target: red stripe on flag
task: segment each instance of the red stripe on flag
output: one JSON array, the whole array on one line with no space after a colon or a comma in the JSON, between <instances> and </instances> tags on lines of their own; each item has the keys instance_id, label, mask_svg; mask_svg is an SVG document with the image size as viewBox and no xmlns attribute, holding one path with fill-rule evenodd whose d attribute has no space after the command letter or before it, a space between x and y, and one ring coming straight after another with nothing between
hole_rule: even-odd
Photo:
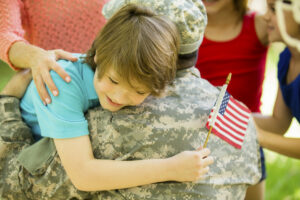
<instances>
[{"instance_id":1,"label":"red stripe on flag","mask_svg":"<svg viewBox=\"0 0 300 200\"><path fill-rule=\"evenodd\" d=\"M233 106L229 104L228 103L228 107L234 111L236 113L242 117L241 119L244 121L243 118L247 118L250 116L247 116L238 110Z\"/></svg>"},{"instance_id":2,"label":"red stripe on flag","mask_svg":"<svg viewBox=\"0 0 300 200\"><path fill-rule=\"evenodd\" d=\"M231 133L227 131L227 130L222 127L222 125L217 122L216 122L215 126L217 127L224 132L226 133L224 134L226 134L241 142L243 142L243 139L241 139L237 137ZM223 133L219 133L218 131L218 133L223 135Z\"/></svg>"},{"instance_id":3,"label":"red stripe on flag","mask_svg":"<svg viewBox=\"0 0 300 200\"><path fill-rule=\"evenodd\" d=\"M224 124L224 126L230 129L233 129L231 130L239 135L243 136L246 135L235 128L235 127L231 125L226 122L221 118L218 116L217 119L218 117L218 121L216 121L216 123L223 124ZM226 130L225 130L226 132L228 131Z\"/></svg>"},{"instance_id":4,"label":"red stripe on flag","mask_svg":"<svg viewBox=\"0 0 300 200\"><path fill-rule=\"evenodd\" d=\"M220 108L221 110L218 114L215 120L215 123L213 127L212 132L217 136L233 146L239 149L241 149L245 136L247 129L249 119L250 115L250 110L246 107L235 100L230 96L228 102L221 102L223 103L227 103L227 105L222 104ZM209 116L209 120L211 121L212 120L213 108L212 111ZM211 128L210 127L209 122L207 122L206 125L207 129Z\"/></svg>"},{"instance_id":5,"label":"red stripe on flag","mask_svg":"<svg viewBox=\"0 0 300 200\"><path fill-rule=\"evenodd\" d=\"M247 107L242 104L238 102L231 96L230 97L230 101L240 108L241 109L246 112L249 113L251 112Z\"/></svg>"},{"instance_id":6,"label":"red stripe on flag","mask_svg":"<svg viewBox=\"0 0 300 200\"><path fill-rule=\"evenodd\" d=\"M242 146L234 142L225 136L221 134L213 128L212 130L214 133L216 135L227 142L228 143L235 147L239 149L241 149Z\"/></svg>"},{"instance_id":7,"label":"red stripe on flag","mask_svg":"<svg viewBox=\"0 0 300 200\"><path fill-rule=\"evenodd\" d=\"M231 123L235 126L241 129L246 131L246 128L238 124L232 120L226 115L227 116L224 116L222 117Z\"/></svg>"},{"instance_id":8,"label":"red stripe on flag","mask_svg":"<svg viewBox=\"0 0 300 200\"><path fill-rule=\"evenodd\" d=\"M226 109L225 113L223 114L226 115L231 116L232 117L236 120L243 124L246 124L247 126L247 121L244 121L246 120L238 117L238 115L237 117L235 113L231 112L230 111Z\"/></svg>"}]
</instances>

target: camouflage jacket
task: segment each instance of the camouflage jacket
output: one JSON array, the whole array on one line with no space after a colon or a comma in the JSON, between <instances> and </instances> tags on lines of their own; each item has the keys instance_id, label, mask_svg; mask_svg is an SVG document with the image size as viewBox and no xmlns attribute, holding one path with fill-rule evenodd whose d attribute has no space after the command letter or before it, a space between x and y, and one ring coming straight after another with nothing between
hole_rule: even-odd
<instances>
[{"instance_id":1,"label":"camouflage jacket","mask_svg":"<svg viewBox=\"0 0 300 200\"><path fill-rule=\"evenodd\" d=\"M261 176L259 149L256 136L253 120L250 120L243 146L240 151L214 135L211 135L208 144L215 161L205 179L194 183L188 183L166 182L131 188L111 191L91 192L78 191L72 184L64 171L52 140L46 137L32 145L33 141L29 128L21 121L18 109L18 101L13 98L1 98L0 103L1 118L0 141L0 199L126 199L205 199L209 200L236 199L243 199L248 185L257 183ZM86 116L89 122L90 136L95 157L100 159L133 160L156 158L167 158L185 150L194 150L204 143L208 130L204 127L210 111L214 104L219 93L217 89L201 78L196 68L191 68L178 71L176 79L172 85L167 88L165 96L161 98L150 97L138 107L128 107L114 113L104 110L100 107L90 110ZM6 109L7 106L14 109Z\"/></svg>"}]
</instances>

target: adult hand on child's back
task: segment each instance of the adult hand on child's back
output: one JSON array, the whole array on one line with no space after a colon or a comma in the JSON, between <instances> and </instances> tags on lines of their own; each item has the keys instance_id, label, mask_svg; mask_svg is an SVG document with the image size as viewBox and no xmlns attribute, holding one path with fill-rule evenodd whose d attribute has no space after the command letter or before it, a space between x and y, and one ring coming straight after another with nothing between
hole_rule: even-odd
<instances>
[{"instance_id":1,"label":"adult hand on child's back","mask_svg":"<svg viewBox=\"0 0 300 200\"><path fill-rule=\"evenodd\" d=\"M45 87L45 83L54 96L58 96L58 90L52 79L50 75L50 71L52 70L54 71L62 78L67 82L71 82L71 79L67 73L65 71L56 61L60 59L63 59L72 61L76 61L78 59L75 57L70 53L63 50L58 49L54 50L48 50L48 51L41 49L39 49L35 54L32 59L31 65L32 75L39 95L43 102L48 104L51 103L51 99Z\"/></svg>"},{"instance_id":2,"label":"adult hand on child's back","mask_svg":"<svg viewBox=\"0 0 300 200\"><path fill-rule=\"evenodd\" d=\"M170 158L168 158L173 160L172 165L171 176L175 178L170 180L172 180L181 182L190 181L196 181L204 178L204 175L209 171L209 167L207 167L213 163L213 159L210 155L209 157L210 151L210 150L206 148L204 149L199 149L196 151L185 151L178 154Z\"/></svg>"},{"instance_id":3,"label":"adult hand on child's back","mask_svg":"<svg viewBox=\"0 0 300 200\"><path fill-rule=\"evenodd\" d=\"M22 98L32 78L31 72L30 69L25 69L23 70L18 72L13 76L0 93L0 95L14 96L15 97L20 98L18 99Z\"/></svg>"}]
</instances>

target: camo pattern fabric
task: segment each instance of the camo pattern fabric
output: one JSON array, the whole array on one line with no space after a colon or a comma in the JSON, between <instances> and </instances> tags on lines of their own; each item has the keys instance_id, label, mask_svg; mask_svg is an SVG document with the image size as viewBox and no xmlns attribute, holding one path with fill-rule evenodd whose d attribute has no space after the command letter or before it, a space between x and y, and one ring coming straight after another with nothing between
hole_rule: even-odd
<instances>
[{"instance_id":1,"label":"camo pattern fabric","mask_svg":"<svg viewBox=\"0 0 300 200\"><path fill-rule=\"evenodd\" d=\"M94 150L94 154L101 158L119 160L135 160L155 158L166 158L174 155L186 150L195 150L204 143L208 131L205 127L209 114L217 98L219 91L205 80L200 78L199 72L194 68L179 71L173 86L169 87L164 98L158 98L150 97L139 107L123 109L117 112L112 113L99 108L89 112L89 118L93 119L90 124L92 143ZM215 161L205 179L194 183L185 183L167 182L120 190L118 192L122 198L129 199L178 199L182 200L203 199L207 200L244 199L246 189L249 184L254 184L258 182L261 176L259 149L253 119L250 120L243 146L241 150L235 148L219 138L212 134L209 139L208 146L211 150ZM113 199L118 198L106 193L99 193L103 199Z\"/></svg>"},{"instance_id":2,"label":"camo pattern fabric","mask_svg":"<svg viewBox=\"0 0 300 200\"><path fill-rule=\"evenodd\" d=\"M1 193L0 199L53 199L57 200L74 199L103 199L107 200L124 199L132 200L141 199L176 199L180 200L203 199L208 200L243 199L248 185L257 183L261 176L259 150L256 134L252 119L249 124L243 146L241 150L235 148L212 134L207 145L211 150L215 161L205 179L200 181L191 183L166 182L120 190L96 192L84 192L76 190L65 173L51 139L45 138L28 147L31 143L31 139L17 150L10 149L8 154L3 155L7 158L5 162L1 162L0 174L1 178ZM208 131L205 126L209 114L219 93L217 89L201 78L196 67L178 71L174 84L167 89L164 97L160 98L150 97L138 107L129 107L113 113L99 107L89 111L86 116L89 122L90 136L95 157L101 159L124 160L135 160L155 158L166 158L187 150L194 150L203 144ZM20 126L25 127L20 121L9 127L3 116L1 122L1 137L7 133L20 132L13 127ZM33 167L28 167L24 160L30 163L34 157L42 157L46 158L40 161ZM16 159L16 154L22 154ZM45 151L49 156L45 157Z\"/></svg>"},{"instance_id":3,"label":"camo pattern fabric","mask_svg":"<svg viewBox=\"0 0 300 200\"><path fill-rule=\"evenodd\" d=\"M92 193L78 191L71 183L64 170L56 153L56 151L53 147L53 141L47 138L35 143L30 128L22 121L19 106L19 101L17 98L9 97L2 97L0 100L0 169L0 200L19 200L34 199L38 200L47 199L92 199L95 195ZM35 161L38 163L35 169L27 170L19 161L18 157L23 154L25 155L25 162L28 156L28 162ZM44 153L49 154L45 160ZM37 160L40 156L44 159ZM54 151L49 151L49 149L54 149Z\"/></svg>"},{"instance_id":4,"label":"camo pattern fabric","mask_svg":"<svg viewBox=\"0 0 300 200\"><path fill-rule=\"evenodd\" d=\"M105 18L108 19L122 7L128 4L136 4L150 8L159 15L163 15L169 17L176 25L178 29L181 39L180 43L180 47L179 54L188 54L196 51L199 47L202 42L204 35L204 31L207 24L207 17L205 7L201 0L151 0L111 0L104 5L102 12Z\"/></svg>"},{"instance_id":5,"label":"camo pattern fabric","mask_svg":"<svg viewBox=\"0 0 300 200\"><path fill-rule=\"evenodd\" d=\"M26 199L26 197L20 186L19 181L19 174L23 169L17 161L16 157L20 151L31 145L33 142L31 131L23 122L22 124L21 115L19 109L19 100L15 98L11 97L2 97L0 100L0 165L0 199Z\"/></svg>"}]
</instances>

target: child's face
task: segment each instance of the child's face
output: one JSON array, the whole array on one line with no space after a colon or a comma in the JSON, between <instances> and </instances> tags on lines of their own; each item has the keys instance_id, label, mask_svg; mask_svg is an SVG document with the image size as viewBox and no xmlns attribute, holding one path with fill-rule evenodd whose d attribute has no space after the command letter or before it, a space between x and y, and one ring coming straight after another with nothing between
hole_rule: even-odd
<instances>
[{"instance_id":1,"label":"child's face","mask_svg":"<svg viewBox=\"0 0 300 200\"><path fill-rule=\"evenodd\" d=\"M265 21L266 20L268 28L268 36L269 42L275 42L282 41L282 37L281 37L277 21L275 9L275 4L276 0L267 0L267 4L268 8L266 13L264 17Z\"/></svg>"},{"instance_id":2,"label":"child's face","mask_svg":"<svg viewBox=\"0 0 300 200\"><path fill-rule=\"evenodd\" d=\"M117 111L126 106L134 106L138 105L144 101L150 94L149 90L145 86L134 81L132 81L133 87L127 82L122 79L122 77L118 76L116 72L111 68L98 80L97 73L97 69L94 77L94 86L98 96L100 103L103 108L108 110L112 112Z\"/></svg>"},{"instance_id":3,"label":"child's face","mask_svg":"<svg viewBox=\"0 0 300 200\"><path fill-rule=\"evenodd\" d=\"M208 15L212 15L224 10L229 9L231 10L234 9L234 5L233 0L203 0L204 6L205 4L206 10Z\"/></svg>"}]
</instances>

